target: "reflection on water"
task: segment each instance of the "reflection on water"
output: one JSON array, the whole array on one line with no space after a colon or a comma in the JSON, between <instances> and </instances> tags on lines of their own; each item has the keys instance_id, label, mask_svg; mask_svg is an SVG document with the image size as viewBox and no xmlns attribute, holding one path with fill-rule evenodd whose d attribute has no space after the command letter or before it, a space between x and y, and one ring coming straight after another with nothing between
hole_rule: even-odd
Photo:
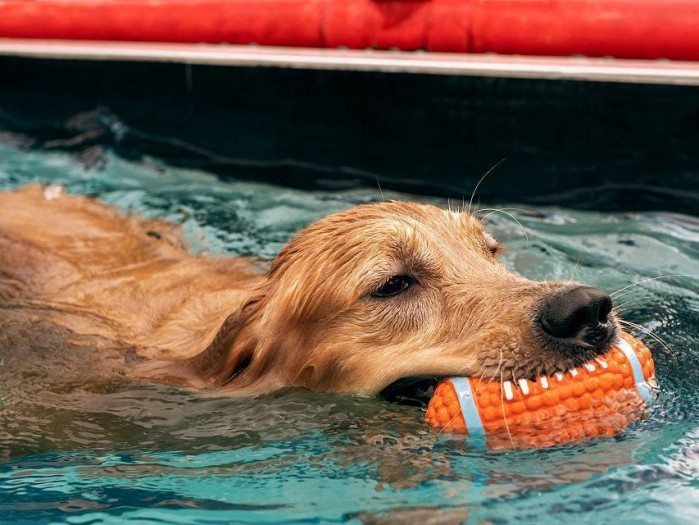
<instances>
[{"instance_id":1,"label":"reflection on water","mask_svg":"<svg viewBox=\"0 0 699 525\"><path fill-rule=\"evenodd\" d=\"M548 450L498 453L476 450L461 438L435 434L424 426L421 410L374 399L291 390L255 399L226 399L202 397L168 387L132 383L111 372L125 359L101 340L69 338L58 328L29 321L19 312L3 312L0 330L0 522L46 523L50 522L109 523L137 517L148 522L197 523L326 521L385 522L555 522L565 519L622 523L699 522L699 307L699 218L667 213L583 213L562 209L506 209L520 221L528 236L507 214L494 212L487 218L494 234L508 245L505 263L530 278L576 279L613 291L625 318L641 326L636 332L654 351L661 392L647 416L618 437ZM65 183L70 192L96 195L121 209L182 223L194 251L273 256L295 231L317 217L360 203L380 199L379 190L367 189L341 193L301 191L254 183L221 182L203 173L170 170L154 161L135 165L108 155L103 171L87 171L67 155L21 151L0 145L0 188L10 188L32 181ZM650 280L663 274L677 277Z\"/></svg>"}]
</instances>

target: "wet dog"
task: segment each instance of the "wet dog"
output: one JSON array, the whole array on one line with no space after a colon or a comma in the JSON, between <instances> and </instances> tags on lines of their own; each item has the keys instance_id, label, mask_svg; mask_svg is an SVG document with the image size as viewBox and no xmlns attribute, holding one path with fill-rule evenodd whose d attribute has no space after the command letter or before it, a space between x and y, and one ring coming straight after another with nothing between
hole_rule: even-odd
<instances>
[{"instance_id":1,"label":"wet dog","mask_svg":"<svg viewBox=\"0 0 699 525\"><path fill-rule=\"evenodd\" d=\"M474 215L406 202L386 202L364 205L323 218L298 233L270 264L252 259L201 257L187 252L174 225L121 214L96 200L64 194L59 187L31 186L0 194L0 311L19 310L77 333L97 336L134 351L145 361L128 372L135 377L228 394L254 394L291 386L327 391L375 394L407 378L455 376L520 379L567 370L609 350L619 331L609 296L598 289L569 282L535 282L509 272L497 259L502 248Z\"/></svg>"}]
</instances>

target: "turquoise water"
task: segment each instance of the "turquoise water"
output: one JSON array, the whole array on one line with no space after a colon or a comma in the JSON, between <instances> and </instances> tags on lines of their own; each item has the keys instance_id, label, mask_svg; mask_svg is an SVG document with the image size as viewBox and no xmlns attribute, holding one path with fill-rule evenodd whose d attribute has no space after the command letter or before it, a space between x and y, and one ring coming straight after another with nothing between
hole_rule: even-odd
<instances>
[{"instance_id":1,"label":"turquoise water","mask_svg":"<svg viewBox=\"0 0 699 525\"><path fill-rule=\"evenodd\" d=\"M563 209L513 206L510 211L524 227L527 235L509 216L496 213L489 217L491 231L509 246L504 261L514 270L535 279L576 279L613 291L640 281L667 274L683 276L649 281L621 292L617 301L627 319L641 325L637 334L654 350L661 396L644 421L639 421L620 436L548 450L486 453L472 448L462 439L436 434L424 428L421 409L371 399L293 390L251 400L204 398L169 387L132 383L122 379L96 384L68 374L57 378L47 372L55 356L78 363L90 350L80 347L48 347L50 327L34 326L14 334L0 334L0 343L26 346L29 357L20 360L2 359L14 350L0 345L0 522L5 523L248 523L403 522L432 523L698 523L699 515L699 218L669 213L592 213ZM106 154L104 170L90 170L64 153L29 152L0 145L0 190L34 181L65 184L69 192L96 195L123 210L180 222L195 252L273 256L300 227L325 214L382 197L374 188L337 193L292 190L263 184L222 181L207 173L171 169L152 159L137 164ZM655 333L666 343L664 347L645 332ZM386 198L418 198L384 192Z\"/></svg>"}]
</instances>

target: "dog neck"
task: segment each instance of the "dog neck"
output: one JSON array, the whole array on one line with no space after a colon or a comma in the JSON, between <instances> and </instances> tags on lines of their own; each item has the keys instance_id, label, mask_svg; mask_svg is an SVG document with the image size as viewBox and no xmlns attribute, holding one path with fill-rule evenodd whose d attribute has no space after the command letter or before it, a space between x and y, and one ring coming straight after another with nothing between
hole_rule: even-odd
<instances>
[{"instance_id":1,"label":"dog neck","mask_svg":"<svg viewBox=\"0 0 699 525\"><path fill-rule=\"evenodd\" d=\"M16 191L0 193L0 209L14 211L0 214L0 309L23 310L29 315L56 323L78 334L96 335L134 349L144 357L179 358L195 355L207 347L229 314L238 308L248 294L263 278L266 266L251 259L241 258L230 259L193 256L186 251L179 227L162 221L150 221L122 215L97 201L82 197L62 195L48 199L45 188L29 186Z\"/></svg>"}]
</instances>

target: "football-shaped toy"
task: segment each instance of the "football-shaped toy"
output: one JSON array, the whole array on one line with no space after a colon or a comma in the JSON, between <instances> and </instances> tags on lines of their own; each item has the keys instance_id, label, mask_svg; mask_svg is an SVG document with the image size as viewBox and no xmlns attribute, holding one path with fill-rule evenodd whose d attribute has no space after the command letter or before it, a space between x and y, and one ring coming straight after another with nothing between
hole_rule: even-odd
<instances>
[{"instance_id":1,"label":"football-shaped toy","mask_svg":"<svg viewBox=\"0 0 699 525\"><path fill-rule=\"evenodd\" d=\"M566 372L537 378L535 382L523 379L502 382L462 377L447 379L439 383L428 406L425 419L430 426L446 431L467 434L484 438L491 449L547 447L596 436L617 434L642 415L644 405L653 398L656 389L654 363L649 350L643 343L627 334L623 334L615 346L604 355Z\"/></svg>"}]
</instances>

